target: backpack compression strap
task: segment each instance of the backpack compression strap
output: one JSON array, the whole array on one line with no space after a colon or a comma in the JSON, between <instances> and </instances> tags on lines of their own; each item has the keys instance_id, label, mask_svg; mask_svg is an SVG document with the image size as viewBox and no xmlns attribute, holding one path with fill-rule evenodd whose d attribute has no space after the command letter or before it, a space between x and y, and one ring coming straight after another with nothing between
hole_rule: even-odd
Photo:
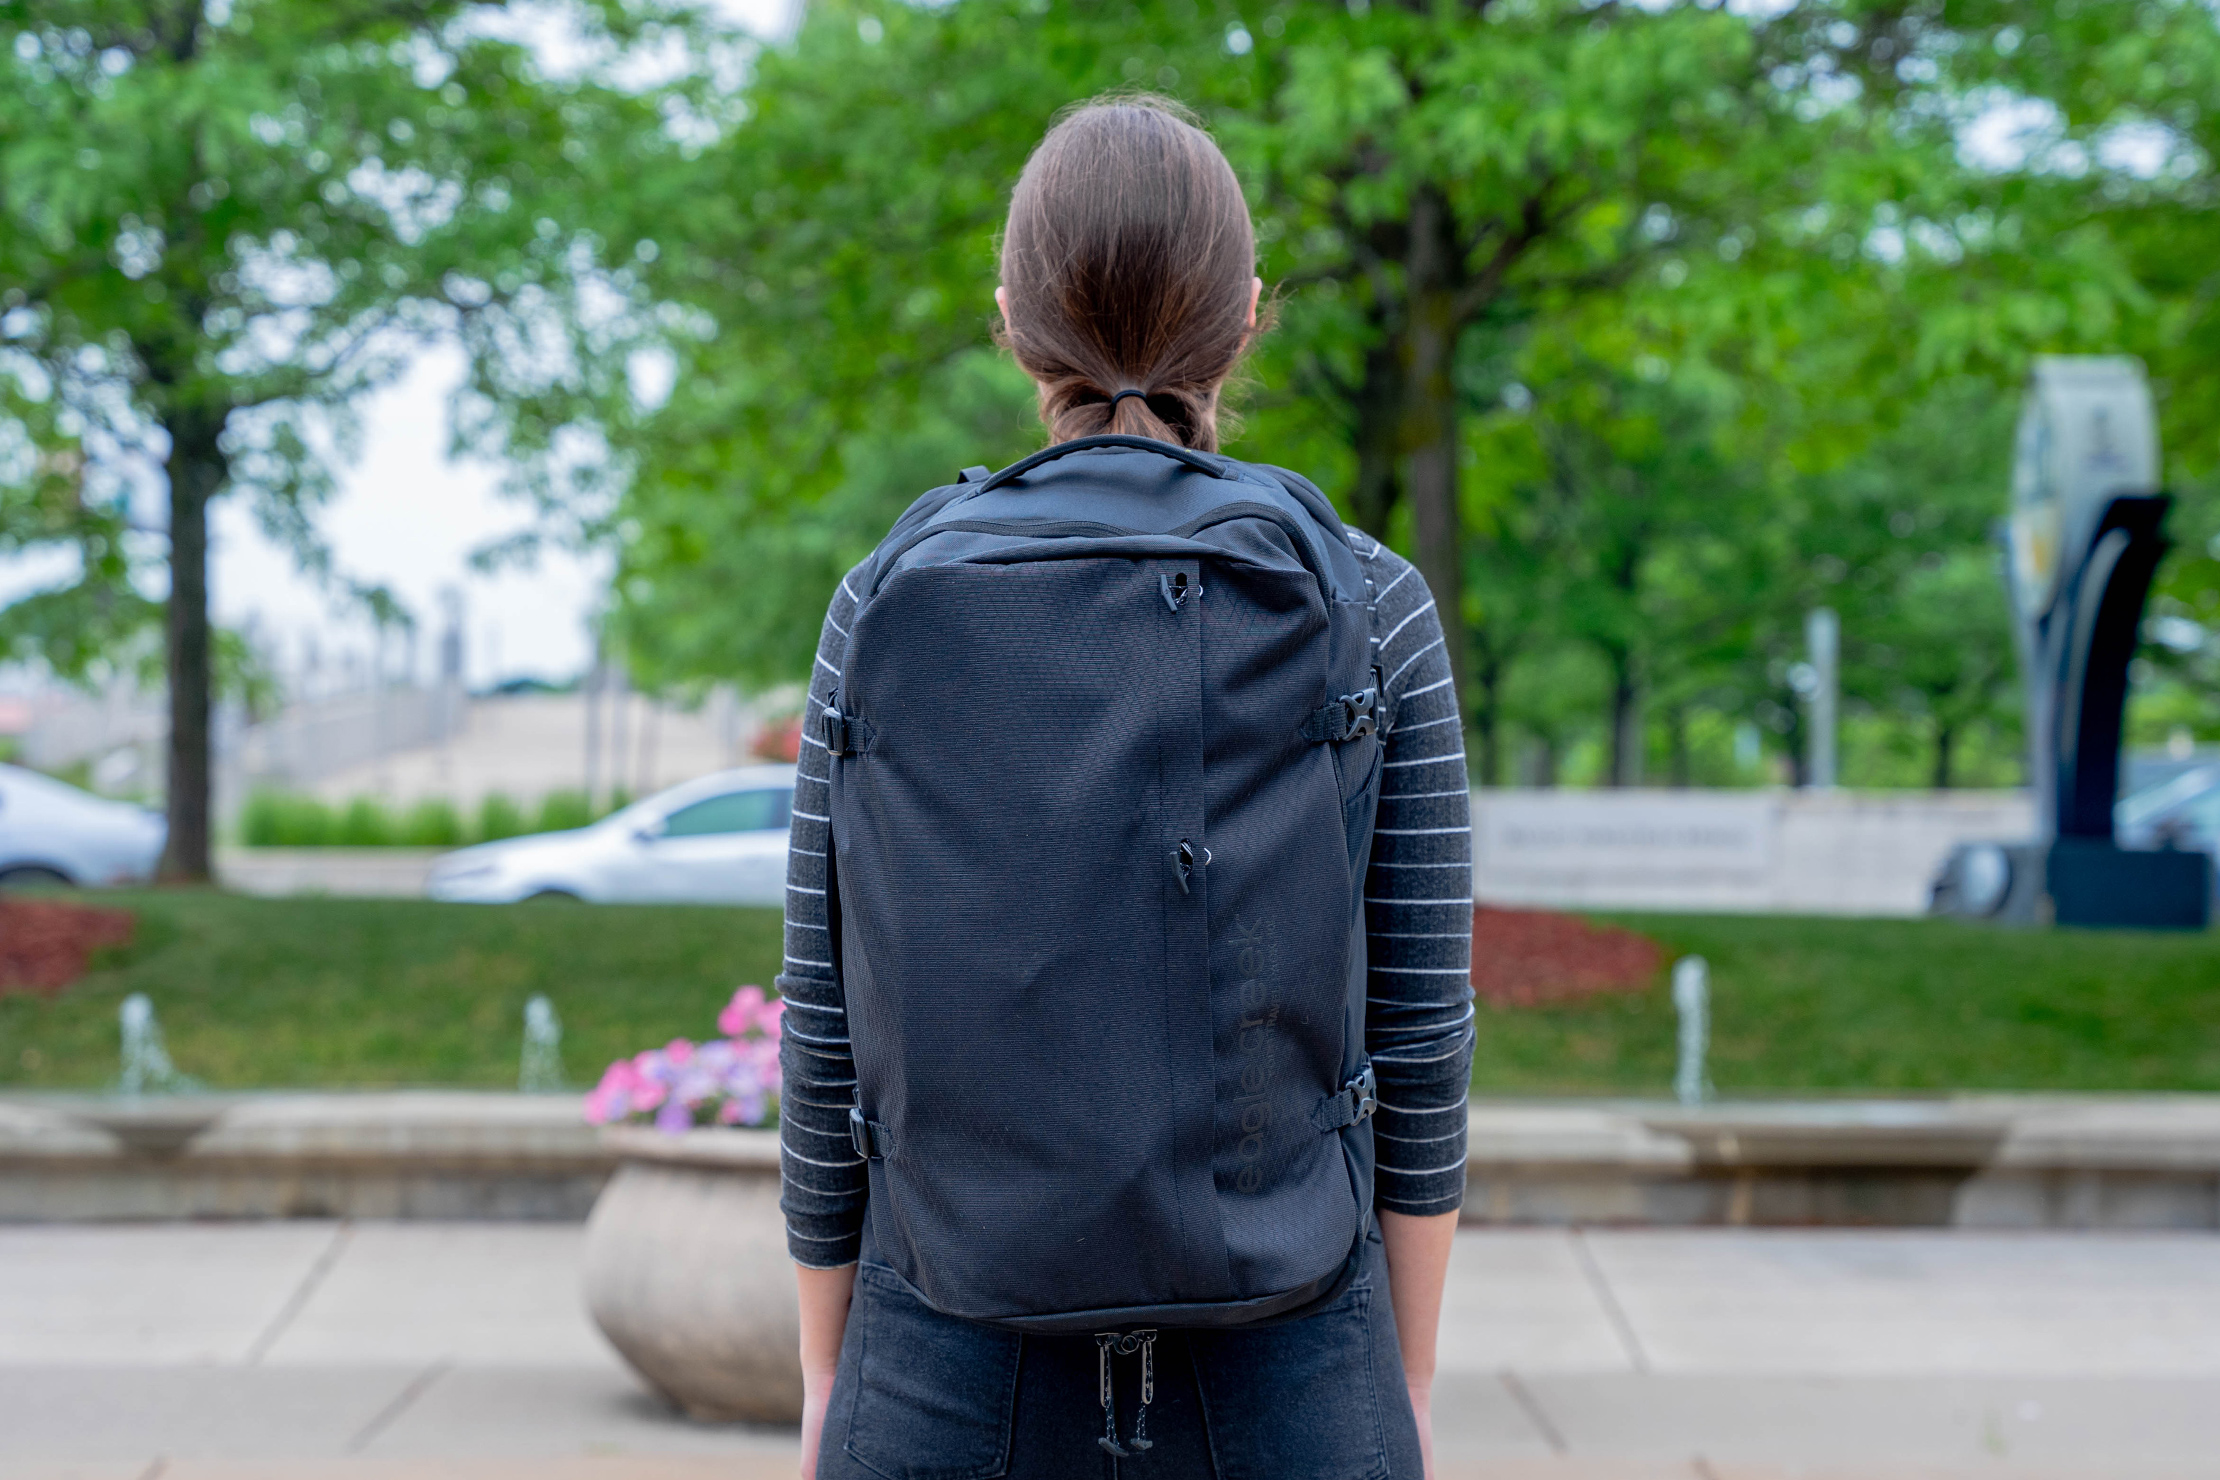
<instances>
[{"instance_id":1,"label":"backpack compression strap","mask_svg":"<svg viewBox=\"0 0 2220 1480\"><path fill-rule=\"evenodd\" d=\"M1367 1060L1357 1074L1342 1090L1320 1103L1312 1115L1314 1125L1322 1132L1333 1132L1359 1123L1371 1116L1378 1107L1376 1076L1372 1065Z\"/></svg>"},{"instance_id":2,"label":"backpack compression strap","mask_svg":"<svg viewBox=\"0 0 2220 1480\"><path fill-rule=\"evenodd\" d=\"M1342 743L1375 733L1379 727L1379 687L1373 686L1352 694L1342 696L1313 713L1301 728L1302 738L1314 742Z\"/></svg>"},{"instance_id":3,"label":"backpack compression strap","mask_svg":"<svg viewBox=\"0 0 2220 1480\"><path fill-rule=\"evenodd\" d=\"M868 1160L883 1160L891 1148L892 1137L887 1127L880 1123L866 1119L860 1106L850 1108L850 1125L851 1141L858 1155Z\"/></svg>"}]
</instances>

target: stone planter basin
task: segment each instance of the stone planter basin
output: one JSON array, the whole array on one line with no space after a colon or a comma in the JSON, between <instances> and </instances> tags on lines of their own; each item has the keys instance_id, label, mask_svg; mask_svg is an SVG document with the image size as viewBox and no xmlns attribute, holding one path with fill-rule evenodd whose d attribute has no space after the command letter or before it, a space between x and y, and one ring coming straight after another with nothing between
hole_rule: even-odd
<instances>
[{"instance_id":1,"label":"stone planter basin","mask_svg":"<svg viewBox=\"0 0 2220 1480\"><path fill-rule=\"evenodd\" d=\"M620 1162L587 1221L583 1267L584 1294L590 1313L609 1341L650 1385L684 1413L699 1420L798 1424L802 1405L797 1294L779 1209L780 1173L777 1134L772 1130L704 1129L673 1135L638 1127L611 1127L602 1134Z\"/></svg>"}]
</instances>

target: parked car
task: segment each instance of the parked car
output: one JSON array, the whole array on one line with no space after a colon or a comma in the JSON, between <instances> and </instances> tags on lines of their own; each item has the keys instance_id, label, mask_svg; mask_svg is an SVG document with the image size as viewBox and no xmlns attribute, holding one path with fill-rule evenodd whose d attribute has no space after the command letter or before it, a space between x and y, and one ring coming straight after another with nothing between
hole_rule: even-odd
<instances>
[{"instance_id":1,"label":"parked car","mask_svg":"<svg viewBox=\"0 0 2220 1480\"><path fill-rule=\"evenodd\" d=\"M525 836L467 847L442 856L433 865L425 887L429 898L454 902L501 903L537 898L568 898L597 902L654 902L783 905L787 842L796 768L790 765L763 765L723 771L670 788L584 828Z\"/></svg>"},{"instance_id":2,"label":"parked car","mask_svg":"<svg viewBox=\"0 0 2220 1480\"><path fill-rule=\"evenodd\" d=\"M2169 848L2205 851L2220 864L2220 765L2205 765L2176 775L2120 800L2115 807L2115 832L2121 847L2144 849Z\"/></svg>"},{"instance_id":3,"label":"parked car","mask_svg":"<svg viewBox=\"0 0 2220 1480\"><path fill-rule=\"evenodd\" d=\"M98 797L37 772L0 763L0 888L34 885L104 886L146 882L153 877L166 839L166 825L161 815L139 806Z\"/></svg>"}]
</instances>

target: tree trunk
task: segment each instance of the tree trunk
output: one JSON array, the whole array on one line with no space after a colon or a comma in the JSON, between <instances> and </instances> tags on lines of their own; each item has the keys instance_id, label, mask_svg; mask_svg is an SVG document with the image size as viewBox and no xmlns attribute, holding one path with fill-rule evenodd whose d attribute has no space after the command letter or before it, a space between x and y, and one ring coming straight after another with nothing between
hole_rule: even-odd
<instances>
[{"instance_id":1,"label":"tree trunk","mask_svg":"<svg viewBox=\"0 0 2220 1480\"><path fill-rule=\"evenodd\" d=\"M1933 788L1938 791L1951 789L1953 785L1953 769L1956 732L1954 726L1938 723L1935 738L1934 765L1932 779Z\"/></svg>"},{"instance_id":2,"label":"tree trunk","mask_svg":"<svg viewBox=\"0 0 2220 1480\"><path fill-rule=\"evenodd\" d=\"M1482 642L1475 645L1475 665L1472 673L1474 702L1469 711L1477 744L1479 784L1488 787L1500 787L1503 783L1504 762L1502 736L1501 694L1506 664L1500 648L1492 643Z\"/></svg>"},{"instance_id":3,"label":"tree trunk","mask_svg":"<svg viewBox=\"0 0 2220 1480\"><path fill-rule=\"evenodd\" d=\"M228 469L219 442L224 415L193 410L174 413L166 423L172 445L166 464L169 487L169 593L166 615L166 657L169 709L166 792L167 842L158 872L166 882L204 883L212 879L212 652L208 588L207 535L208 503L224 484Z\"/></svg>"},{"instance_id":4,"label":"tree trunk","mask_svg":"<svg viewBox=\"0 0 2220 1480\"><path fill-rule=\"evenodd\" d=\"M1413 197L1406 275L1407 306L1401 358L1406 393L1400 442L1405 458L1404 490L1412 506L1415 562L1433 594L1444 635L1449 671L1462 709L1466 657L1462 594L1461 518L1458 477L1461 445L1453 363L1459 334L1455 297L1461 270L1451 209L1436 191L1421 188Z\"/></svg>"},{"instance_id":5,"label":"tree trunk","mask_svg":"<svg viewBox=\"0 0 2220 1480\"><path fill-rule=\"evenodd\" d=\"M1362 379L1354 392L1356 472L1351 495L1352 512L1358 525L1378 539L1387 539L1390 520L1400 494L1398 433L1405 393L1396 343L1389 340L1376 344L1366 352Z\"/></svg>"},{"instance_id":6,"label":"tree trunk","mask_svg":"<svg viewBox=\"0 0 2220 1480\"><path fill-rule=\"evenodd\" d=\"M1532 758L1532 772L1528 784L1536 788L1549 789L1558 785L1558 745L1555 736L1536 736Z\"/></svg>"},{"instance_id":7,"label":"tree trunk","mask_svg":"<svg viewBox=\"0 0 2220 1480\"><path fill-rule=\"evenodd\" d=\"M1610 737L1609 785L1616 787L1638 786L1643 781L1645 740L1639 688L1634 674L1632 653L1624 650L1608 654L1612 675L1609 721Z\"/></svg>"},{"instance_id":8,"label":"tree trunk","mask_svg":"<svg viewBox=\"0 0 2220 1480\"><path fill-rule=\"evenodd\" d=\"M1806 738L1806 709L1799 696L1792 691L1776 695L1776 703L1787 716L1787 721L1778 731L1787 757L1790 775L1789 783L1792 788L1803 789L1810 784Z\"/></svg>"}]
</instances>

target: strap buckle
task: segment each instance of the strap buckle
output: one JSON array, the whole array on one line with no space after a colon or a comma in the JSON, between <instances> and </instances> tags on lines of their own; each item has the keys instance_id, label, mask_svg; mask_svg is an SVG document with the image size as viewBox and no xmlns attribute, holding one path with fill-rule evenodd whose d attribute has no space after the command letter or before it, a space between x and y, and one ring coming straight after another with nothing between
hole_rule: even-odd
<instances>
[{"instance_id":1,"label":"strap buckle","mask_svg":"<svg viewBox=\"0 0 2220 1480\"><path fill-rule=\"evenodd\" d=\"M1346 738L1354 739L1375 733L1378 727L1378 688L1368 687L1355 694L1341 697L1340 703L1346 706Z\"/></svg>"},{"instance_id":2,"label":"strap buckle","mask_svg":"<svg viewBox=\"0 0 2220 1480\"><path fill-rule=\"evenodd\" d=\"M860 756L869 746L873 733L868 723L858 717L845 715L836 706L828 704L823 708L820 720L822 737L829 753L835 757Z\"/></svg>"},{"instance_id":3,"label":"strap buckle","mask_svg":"<svg viewBox=\"0 0 2220 1480\"><path fill-rule=\"evenodd\" d=\"M1376 1073L1369 1059L1345 1089L1352 1098L1353 1123L1360 1123L1374 1114L1378 1108Z\"/></svg>"},{"instance_id":4,"label":"strap buckle","mask_svg":"<svg viewBox=\"0 0 2220 1480\"><path fill-rule=\"evenodd\" d=\"M884 1160L888 1149L884 1127L865 1118L860 1106L852 1106L849 1113L849 1126L852 1145L859 1156L867 1160Z\"/></svg>"},{"instance_id":5,"label":"strap buckle","mask_svg":"<svg viewBox=\"0 0 2220 1480\"><path fill-rule=\"evenodd\" d=\"M1322 1132L1334 1132L1359 1124L1371 1117L1378 1109L1376 1073L1368 1059L1353 1078L1339 1091L1322 1102L1313 1116L1314 1123Z\"/></svg>"},{"instance_id":6,"label":"strap buckle","mask_svg":"<svg viewBox=\"0 0 2220 1480\"><path fill-rule=\"evenodd\" d=\"M1352 694L1342 695L1313 714L1303 727L1304 737L1317 741L1340 743L1375 734L1379 727L1379 687L1371 686Z\"/></svg>"}]
</instances>

